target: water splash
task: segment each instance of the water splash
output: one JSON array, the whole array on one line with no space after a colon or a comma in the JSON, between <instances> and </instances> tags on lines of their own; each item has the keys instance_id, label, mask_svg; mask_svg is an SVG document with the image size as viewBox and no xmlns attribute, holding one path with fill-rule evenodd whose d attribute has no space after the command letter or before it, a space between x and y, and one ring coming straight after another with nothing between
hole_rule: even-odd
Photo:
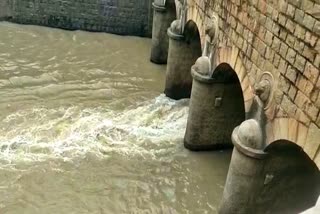
<instances>
[{"instance_id":1,"label":"water splash","mask_svg":"<svg viewBox=\"0 0 320 214\"><path fill-rule=\"evenodd\" d=\"M82 109L76 106L70 107L61 107L57 109L39 108L35 108L16 112L7 116L3 121L0 133L0 160L4 163L11 164L21 161L25 162L42 161L52 158L59 158L69 162L74 158L84 157L88 152L100 158L105 158L114 153L126 156L132 156L139 155L143 158L154 158L157 154L157 152L163 152L171 146L176 147L178 142L182 141L186 123L188 110L188 100L174 101L162 95L154 99L139 104L124 111L120 112L113 111L100 108L90 108ZM167 148L162 151L161 148Z\"/></svg>"}]
</instances>

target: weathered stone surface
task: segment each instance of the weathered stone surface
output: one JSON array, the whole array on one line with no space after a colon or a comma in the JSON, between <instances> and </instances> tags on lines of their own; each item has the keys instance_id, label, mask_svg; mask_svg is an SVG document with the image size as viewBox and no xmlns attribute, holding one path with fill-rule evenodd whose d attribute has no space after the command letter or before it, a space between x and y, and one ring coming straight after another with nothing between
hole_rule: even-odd
<instances>
[{"instance_id":1,"label":"weathered stone surface","mask_svg":"<svg viewBox=\"0 0 320 214\"><path fill-rule=\"evenodd\" d=\"M286 73L286 76L290 81L294 83L296 81L298 73L297 72L292 66L289 66Z\"/></svg>"},{"instance_id":2,"label":"weathered stone surface","mask_svg":"<svg viewBox=\"0 0 320 214\"><path fill-rule=\"evenodd\" d=\"M310 157L313 159L315 157L316 153L318 150L320 143L319 138L320 140L320 134L319 129L316 125L312 123L309 129L306 141L306 146L305 144L304 149L309 156Z\"/></svg>"},{"instance_id":3,"label":"weathered stone surface","mask_svg":"<svg viewBox=\"0 0 320 214\"><path fill-rule=\"evenodd\" d=\"M199 35L196 24L192 24L187 28L185 30L185 35L180 35L172 33L171 28L168 30L169 38L169 46L167 67L165 89L165 95L173 99L189 98L191 94L192 82L191 67L201 55L201 47Z\"/></svg>"},{"instance_id":4,"label":"weathered stone surface","mask_svg":"<svg viewBox=\"0 0 320 214\"><path fill-rule=\"evenodd\" d=\"M313 28L315 24L316 19L311 16L307 14L305 14L303 24L307 29L312 30L313 30Z\"/></svg>"},{"instance_id":5,"label":"weathered stone surface","mask_svg":"<svg viewBox=\"0 0 320 214\"><path fill-rule=\"evenodd\" d=\"M319 77L319 71L320 73L319 69L318 69L313 65L309 62L307 62L306 67L306 69L304 71L304 75L314 84L315 84Z\"/></svg>"},{"instance_id":6,"label":"weathered stone surface","mask_svg":"<svg viewBox=\"0 0 320 214\"><path fill-rule=\"evenodd\" d=\"M286 60L292 64L293 64L295 60L296 52L291 48L289 48L286 56Z\"/></svg>"},{"instance_id":7,"label":"weathered stone surface","mask_svg":"<svg viewBox=\"0 0 320 214\"><path fill-rule=\"evenodd\" d=\"M152 34L152 42L151 55L150 60L155 63L160 64L166 64L167 62L169 43L169 39L167 34L167 30L170 26L170 25L176 18L176 12L175 1L173 0L168 0L166 3L165 7L162 7L155 4L154 7L153 23Z\"/></svg>"},{"instance_id":8,"label":"weathered stone surface","mask_svg":"<svg viewBox=\"0 0 320 214\"><path fill-rule=\"evenodd\" d=\"M20 1L9 0L12 5L12 21L23 24L30 24L41 25L66 29L71 30L75 30L79 29L91 31L99 31L125 35L131 35L144 36L151 35L152 13L151 0L141 0L137 1L119 0L114 1L98 0L57 0L53 1L49 0L36 1L32 0L18 0Z\"/></svg>"},{"instance_id":9,"label":"weathered stone surface","mask_svg":"<svg viewBox=\"0 0 320 214\"><path fill-rule=\"evenodd\" d=\"M315 23L313 30L313 31L319 35L320 35L320 21L317 20Z\"/></svg>"},{"instance_id":10,"label":"weathered stone surface","mask_svg":"<svg viewBox=\"0 0 320 214\"><path fill-rule=\"evenodd\" d=\"M1 0L0 3L0 22L1 20L5 20L9 18L10 18L12 10L11 9L9 0Z\"/></svg>"},{"instance_id":11,"label":"weathered stone surface","mask_svg":"<svg viewBox=\"0 0 320 214\"><path fill-rule=\"evenodd\" d=\"M237 126L245 119L244 99L242 93L239 81L234 71L228 66L220 65L213 73L212 79L209 75L203 79L195 70L193 76L194 77L192 90L187 128L184 140L186 148L193 150L203 150L227 148L232 146L230 137L233 129ZM223 129L218 128L223 126Z\"/></svg>"}]
</instances>

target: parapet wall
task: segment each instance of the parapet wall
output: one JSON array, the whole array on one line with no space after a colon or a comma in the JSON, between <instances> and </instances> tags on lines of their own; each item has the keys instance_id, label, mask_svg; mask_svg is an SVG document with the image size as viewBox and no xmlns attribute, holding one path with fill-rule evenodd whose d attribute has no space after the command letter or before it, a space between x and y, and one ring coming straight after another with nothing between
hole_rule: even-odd
<instances>
[{"instance_id":1,"label":"parapet wall","mask_svg":"<svg viewBox=\"0 0 320 214\"><path fill-rule=\"evenodd\" d=\"M30 24L61 28L71 30L78 30L78 29L90 31L105 32L123 35L151 36L152 14L151 0L139 0L137 1L127 0L45 0L0 0L0 8L7 1L10 3L10 11L11 9L10 21L23 24ZM0 9L0 18L2 13L5 13Z\"/></svg>"}]
</instances>

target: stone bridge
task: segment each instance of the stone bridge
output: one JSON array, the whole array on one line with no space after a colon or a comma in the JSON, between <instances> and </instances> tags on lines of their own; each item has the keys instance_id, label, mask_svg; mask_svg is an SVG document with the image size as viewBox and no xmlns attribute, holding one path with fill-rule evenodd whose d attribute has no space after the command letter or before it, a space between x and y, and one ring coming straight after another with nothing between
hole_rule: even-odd
<instances>
[{"instance_id":1,"label":"stone bridge","mask_svg":"<svg viewBox=\"0 0 320 214\"><path fill-rule=\"evenodd\" d=\"M188 19L196 21L203 39L205 19L211 15L213 11L219 14L220 21L219 44L217 58L218 63L228 63L238 75L243 92L246 110L249 111L254 93L253 87L264 71L271 72L274 78L274 102L275 108L271 111L267 110L267 144L280 139L286 139L302 147L311 159L320 167L320 116L319 112L320 106L320 80L319 76L320 58L320 5L311 0L297 1L274 1L242 0L227 1L219 0L203 1L191 1Z\"/></svg>"},{"instance_id":2,"label":"stone bridge","mask_svg":"<svg viewBox=\"0 0 320 214\"><path fill-rule=\"evenodd\" d=\"M287 210L281 204L289 201L292 206L296 205L290 212L304 209L314 205L319 194L320 140L320 80L319 76L320 58L320 0L178 0L154 0L153 43L151 54L151 61L161 64L167 63L167 74L165 94L174 99L191 98L188 122L185 138L185 146L192 150L220 149L231 145L231 138L235 148L232 158L220 213L276 213L280 210ZM309 203L305 197L312 195ZM289 200L291 194L296 196Z\"/></svg>"},{"instance_id":3,"label":"stone bridge","mask_svg":"<svg viewBox=\"0 0 320 214\"><path fill-rule=\"evenodd\" d=\"M153 19L151 61L161 64L167 64L166 83L164 91L167 96L174 99L190 98L190 106L188 122L184 142L186 148L196 151L220 149L234 146L233 153L220 210L220 213L296 213L314 205L320 193L320 80L319 76L320 58L320 0L154 0L153 4L154 12ZM54 1L18 0L0 0L0 19L26 24L35 24L74 30L78 29L145 36L149 34L151 0L121 0L117 1L95 0L60 0Z\"/></svg>"}]
</instances>

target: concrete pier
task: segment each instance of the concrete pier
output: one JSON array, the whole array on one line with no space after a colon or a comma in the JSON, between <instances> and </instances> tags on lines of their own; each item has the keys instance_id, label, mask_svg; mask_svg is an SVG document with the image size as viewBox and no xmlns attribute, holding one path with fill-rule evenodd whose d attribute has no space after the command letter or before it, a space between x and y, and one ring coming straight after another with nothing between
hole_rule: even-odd
<instances>
[{"instance_id":1,"label":"concrete pier","mask_svg":"<svg viewBox=\"0 0 320 214\"><path fill-rule=\"evenodd\" d=\"M205 76L198 72L193 68L192 70L193 82L187 126L184 142L185 147L191 150L210 150L227 148L232 147L230 136L234 128L240 124L245 118L245 114L243 97L241 87L236 74L230 70L230 67L222 65L220 66L214 71L212 76Z\"/></svg>"},{"instance_id":2,"label":"concrete pier","mask_svg":"<svg viewBox=\"0 0 320 214\"><path fill-rule=\"evenodd\" d=\"M160 64L166 64L167 62L169 43L169 39L167 34L167 30L170 26L170 25L176 18L175 0L167 0L165 4L166 5L162 5L156 1L153 3L154 13L153 18L152 41L151 57L150 60L155 63Z\"/></svg>"},{"instance_id":3,"label":"concrete pier","mask_svg":"<svg viewBox=\"0 0 320 214\"><path fill-rule=\"evenodd\" d=\"M167 68L166 75L165 94L169 97L176 100L185 98L189 98L191 94L192 83L191 68L194 63L199 56L201 56L201 46L198 33L195 35L189 35L189 29L186 28L183 35L175 33L171 28L168 29L169 43L169 47Z\"/></svg>"}]
</instances>

